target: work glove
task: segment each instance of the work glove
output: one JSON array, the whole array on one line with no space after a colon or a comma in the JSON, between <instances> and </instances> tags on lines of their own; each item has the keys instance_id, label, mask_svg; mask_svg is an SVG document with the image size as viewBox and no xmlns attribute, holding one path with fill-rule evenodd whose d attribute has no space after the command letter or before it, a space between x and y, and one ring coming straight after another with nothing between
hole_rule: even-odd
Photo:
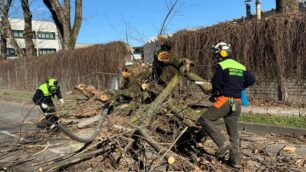
<instances>
[{"instance_id":1,"label":"work glove","mask_svg":"<svg viewBox=\"0 0 306 172\"><path fill-rule=\"evenodd\" d=\"M63 99L59 99L59 102L62 104L64 104L64 100Z\"/></svg>"},{"instance_id":2,"label":"work glove","mask_svg":"<svg viewBox=\"0 0 306 172\"><path fill-rule=\"evenodd\" d=\"M44 103L42 103L41 106L42 109L48 109L48 105Z\"/></svg>"}]
</instances>

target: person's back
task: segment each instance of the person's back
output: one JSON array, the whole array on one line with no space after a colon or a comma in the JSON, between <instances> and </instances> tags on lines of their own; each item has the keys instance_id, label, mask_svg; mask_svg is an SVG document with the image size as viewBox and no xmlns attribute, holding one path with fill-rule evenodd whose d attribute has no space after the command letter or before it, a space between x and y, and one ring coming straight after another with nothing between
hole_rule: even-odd
<instances>
[{"instance_id":1,"label":"person's back","mask_svg":"<svg viewBox=\"0 0 306 172\"><path fill-rule=\"evenodd\" d=\"M254 84L255 80L251 73L247 70L245 66L235 60L229 55L220 62L218 64L216 68L216 71L212 79L213 91L213 92L218 91L220 95L223 95L228 97L241 98L241 91L251 85Z\"/></svg>"}]
</instances>

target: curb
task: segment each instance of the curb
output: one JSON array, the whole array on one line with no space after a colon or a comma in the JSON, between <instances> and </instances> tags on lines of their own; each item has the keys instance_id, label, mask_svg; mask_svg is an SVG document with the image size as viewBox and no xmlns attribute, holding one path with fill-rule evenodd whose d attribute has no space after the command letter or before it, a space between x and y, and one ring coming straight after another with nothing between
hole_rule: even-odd
<instances>
[{"instance_id":1,"label":"curb","mask_svg":"<svg viewBox=\"0 0 306 172\"><path fill-rule=\"evenodd\" d=\"M306 129L302 128L291 127L281 126L277 126L268 124L264 124L249 122L245 122L239 121L238 124L238 130L262 135L270 133L272 133L276 135L283 135L302 136L306 136ZM214 124L217 128L221 129L226 130L226 128L223 119L221 119L219 120L214 122Z\"/></svg>"},{"instance_id":2,"label":"curb","mask_svg":"<svg viewBox=\"0 0 306 172\"><path fill-rule=\"evenodd\" d=\"M267 107L254 106L250 106L246 107L242 107L241 113L258 114L267 114L289 116L298 116L303 117L301 116L306 116L306 109L304 108L291 108L273 107Z\"/></svg>"},{"instance_id":3,"label":"curb","mask_svg":"<svg viewBox=\"0 0 306 172\"><path fill-rule=\"evenodd\" d=\"M262 134L273 133L277 135L285 135L302 136L306 136L306 129L300 128L290 127L278 126L266 124L262 124L249 122L239 122L239 130L258 134Z\"/></svg>"}]
</instances>

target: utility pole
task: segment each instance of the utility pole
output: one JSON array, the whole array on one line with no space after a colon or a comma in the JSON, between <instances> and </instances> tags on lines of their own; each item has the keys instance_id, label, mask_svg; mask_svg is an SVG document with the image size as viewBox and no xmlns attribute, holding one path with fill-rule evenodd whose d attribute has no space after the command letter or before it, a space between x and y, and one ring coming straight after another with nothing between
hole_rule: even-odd
<instances>
[{"instance_id":1,"label":"utility pole","mask_svg":"<svg viewBox=\"0 0 306 172\"><path fill-rule=\"evenodd\" d=\"M261 20L261 4L260 0L256 0L256 12L257 20Z\"/></svg>"},{"instance_id":2,"label":"utility pole","mask_svg":"<svg viewBox=\"0 0 306 172\"><path fill-rule=\"evenodd\" d=\"M251 0L245 0L246 10L246 17L247 19L251 18Z\"/></svg>"}]
</instances>

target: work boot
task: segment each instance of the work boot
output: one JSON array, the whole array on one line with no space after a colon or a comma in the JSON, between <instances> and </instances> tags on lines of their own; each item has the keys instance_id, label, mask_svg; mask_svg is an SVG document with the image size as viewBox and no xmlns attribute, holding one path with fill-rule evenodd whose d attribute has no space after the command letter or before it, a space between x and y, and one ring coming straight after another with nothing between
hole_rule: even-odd
<instances>
[{"instance_id":1,"label":"work boot","mask_svg":"<svg viewBox=\"0 0 306 172\"><path fill-rule=\"evenodd\" d=\"M240 157L239 153L235 153L231 152L230 155L230 156L229 160L227 164L232 167L238 169L239 169L243 166L240 165Z\"/></svg>"},{"instance_id":2,"label":"work boot","mask_svg":"<svg viewBox=\"0 0 306 172\"><path fill-rule=\"evenodd\" d=\"M46 117L46 127L47 131L51 131L57 128L55 124L58 120L59 120L57 116L53 115L49 115L47 116Z\"/></svg>"},{"instance_id":3,"label":"work boot","mask_svg":"<svg viewBox=\"0 0 306 172\"><path fill-rule=\"evenodd\" d=\"M242 168L242 167L239 162L240 161L237 162L230 160L227 162L227 166L228 165L233 168L238 169Z\"/></svg>"},{"instance_id":4,"label":"work boot","mask_svg":"<svg viewBox=\"0 0 306 172\"><path fill-rule=\"evenodd\" d=\"M233 168L238 169L239 169L243 167L239 164L235 164L235 163L228 162L228 165Z\"/></svg>"},{"instance_id":5,"label":"work boot","mask_svg":"<svg viewBox=\"0 0 306 172\"><path fill-rule=\"evenodd\" d=\"M232 146L232 145L229 141L225 141L227 142L224 142L224 144L218 148L219 149L215 152L215 156L218 160L219 159L225 156L226 151L230 150Z\"/></svg>"}]
</instances>

